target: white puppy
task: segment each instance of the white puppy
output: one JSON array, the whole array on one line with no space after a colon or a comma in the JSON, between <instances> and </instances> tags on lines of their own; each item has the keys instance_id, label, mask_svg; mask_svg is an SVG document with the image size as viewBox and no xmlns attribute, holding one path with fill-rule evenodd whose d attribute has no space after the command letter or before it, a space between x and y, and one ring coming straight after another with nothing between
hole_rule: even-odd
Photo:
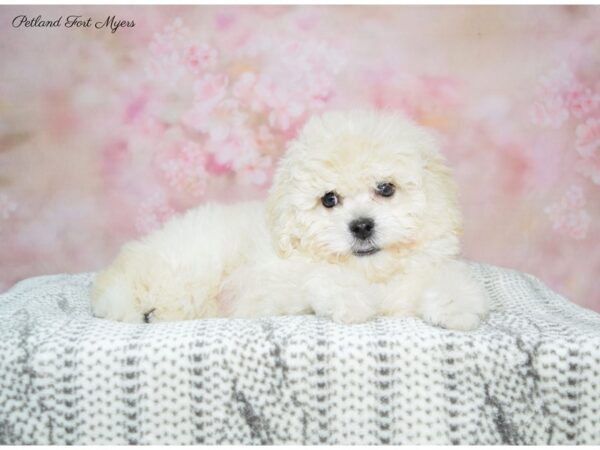
<instances>
[{"instance_id":1,"label":"white puppy","mask_svg":"<svg viewBox=\"0 0 600 450\"><path fill-rule=\"evenodd\" d=\"M126 244L112 265L97 276L93 292L93 309L96 316L129 322L162 321L216 317L258 317L278 315L316 313L344 323L363 322L377 315L419 316L431 324L463 331L476 328L488 312L488 300L482 287L471 277L468 267L458 259L461 218L457 205L455 184L430 132L394 114L355 111L327 113L311 119L280 162L266 205L256 202L228 205L206 204L171 220L161 229L140 240Z\"/></svg>"}]
</instances>

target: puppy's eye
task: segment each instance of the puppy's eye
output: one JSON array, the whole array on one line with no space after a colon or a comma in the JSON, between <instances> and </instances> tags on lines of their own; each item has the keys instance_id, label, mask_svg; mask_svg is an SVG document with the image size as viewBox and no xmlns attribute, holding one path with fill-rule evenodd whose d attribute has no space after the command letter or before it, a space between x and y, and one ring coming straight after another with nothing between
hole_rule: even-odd
<instances>
[{"instance_id":1,"label":"puppy's eye","mask_svg":"<svg viewBox=\"0 0 600 450\"><path fill-rule=\"evenodd\" d=\"M394 185L394 184L386 182L382 183L377 184L376 193L379 195L383 197L390 197L394 194L396 189Z\"/></svg>"},{"instance_id":2,"label":"puppy's eye","mask_svg":"<svg viewBox=\"0 0 600 450\"><path fill-rule=\"evenodd\" d=\"M332 208L338 204L339 200L338 196L335 192L331 191L332 192L328 192L321 197L321 201L324 207L328 208Z\"/></svg>"}]
</instances>

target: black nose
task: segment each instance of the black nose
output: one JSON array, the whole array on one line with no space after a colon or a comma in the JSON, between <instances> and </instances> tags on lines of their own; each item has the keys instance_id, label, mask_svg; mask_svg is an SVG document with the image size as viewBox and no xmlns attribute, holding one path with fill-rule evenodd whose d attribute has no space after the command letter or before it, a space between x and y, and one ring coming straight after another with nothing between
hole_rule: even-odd
<instances>
[{"instance_id":1,"label":"black nose","mask_svg":"<svg viewBox=\"0 0 600 450\"><path fill-rule=\"evenodd\" d=\"M350 230L354 236L358 238L363 240L368 238L372 236L375 224L371 218L361 218L351 221L349 225Z\"/></svg>"}]
</instances>

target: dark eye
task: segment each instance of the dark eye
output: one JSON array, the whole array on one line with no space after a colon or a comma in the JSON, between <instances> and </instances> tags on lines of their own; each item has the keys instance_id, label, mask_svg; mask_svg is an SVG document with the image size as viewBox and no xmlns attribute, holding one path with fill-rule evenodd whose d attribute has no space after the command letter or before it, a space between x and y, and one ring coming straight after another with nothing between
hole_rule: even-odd
<instances>
[{"instance_id":1,"label":"dark eye","mask_svg":"<svg viewBox=\"0 0 600 450\"><path fill-rule=\"evenodd\" d=\"M376 191L378 195L385 197L391 197L395 192L395 188L394 184L385 182L386 183L379 183L377 186Z\"/></svg>"},{"instance_id":2,"label":"dark eye","mask_svg":"<svg viewBox=\"0 0 600 450\"><path fill-rule=\"evenodd\" d=\"M338 196L335 192L331 191L333 192L328 192L321 197L321 201L324 207L329 208L331 208L337 205L339 201Z\"/></svg>"}]
</instances>

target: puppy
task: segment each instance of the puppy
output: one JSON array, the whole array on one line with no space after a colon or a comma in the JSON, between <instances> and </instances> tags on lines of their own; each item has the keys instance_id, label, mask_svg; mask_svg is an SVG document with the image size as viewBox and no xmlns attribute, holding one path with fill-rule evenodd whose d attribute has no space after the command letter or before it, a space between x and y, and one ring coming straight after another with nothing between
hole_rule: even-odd
<instances>
[{"instance_id":1,"label":"puppy","mask_svg":"<svg viewBox=\"0 0 600 450\"><path fill-rule=\"evenodd\" d=\"M163 321L217 317L255 317L317 313L342 323L360 323L379 315L420 317L431 324L455 330L474 330L488 312L488 297L459 257L461 218L457 205L455 184L430 132L399 116L388 113L353 111L326 113L310 120L280 162L266 204L252 202L230 205L207 204L170 220L163 228L138 241L127 243L110 267L96 276L91 303L96 316L128 322Z\"/></svg>"}]
</instances>

